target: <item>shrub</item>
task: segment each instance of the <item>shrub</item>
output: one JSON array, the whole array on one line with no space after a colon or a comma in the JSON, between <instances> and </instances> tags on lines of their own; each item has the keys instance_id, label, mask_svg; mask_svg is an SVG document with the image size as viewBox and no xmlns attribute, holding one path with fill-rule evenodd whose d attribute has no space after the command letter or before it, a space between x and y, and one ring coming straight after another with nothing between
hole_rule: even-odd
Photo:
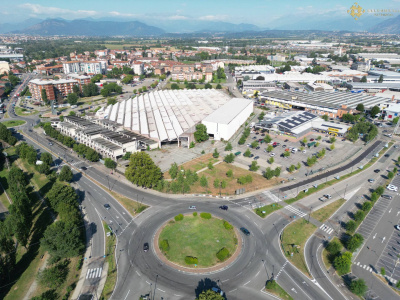
<instances>
[{"instance_id":1,"label":"shrub","mask_svg":"<svg viewBox=\"0 0 400 300\"><path fill-rule=\"evenodd\" d=\"M268 280L266 284L266 289L274 290L277 286L276 281L274 280Z\"/></svg>"},{"instance_id":2,"label":"shrub","mask_svg":"<svg viewBox=\"0 0 400 300\"><path fill-rule=\"evenodd\" d=\"M233 177L233 172L230 168L226 173L226 176L229 177Z\"/></svg>"},{"instance_id":3,"label":"shrub","mask_svg":"<svg viewBox=\"0 0 400 300\"><path fill-rule=\"evenodd\" d=\"M202 212L201 214L200 212L200 217L204 219L211 219L211 217L212 217L210 213L208 213Z\"/></svg>"},{"instance_id":4,"label":"shrub","mask_svg":"<svg viewBox=\"0 0 400 300\"><path fill-rule=\"evenodd\" d=\"M179 221L183 220L184 217L183 214L178 214L178 215L174 217L175 221Z\"/></svg>"},{"instance_id":5,"label":"shrub","mask_svg":"<svg viewBox=\"0 0 400 300\"><path fill-rule=\"evenodd\" d=\"M160 241L159 246L161 250L165 252L169 250L170 248L168 240L164 239L165 240Z\"/></svg>"},{"instance_id":6,"label":"shrub","mask_svg":"<svg viewBox=\"0 0 400 300\"><path fill-rule=\"evenodd\" d=\"M384 267L381 267L381 275L384 276L386 275L386 272Z\"/></svg>"},{"instance_id":7,"label":"shrub","mask_svg":"<svg viewBox=\"0 0 400 300\"><path fill-rule=\"evenodd\" d=\"M185 263L189 265L198 264L198 258L190 256L186 256L185 259Z\"/></svg>"},{"instance_id":8,"label":"shrub","mask_svg":"<svg viewBox=\"0 0 400 300\"><path fill-rule=\"evenodd\" d=\"M374 191L380 196L384 193L384 187L380 186Z\"/></svg>"},{"instance_id":9,"label":"shrub","mask_svg":"<svg viewBox=\"0 0 400 300\"><path fill-rule=\"evenodd\" d=\"M223 261L227 259L230 255L229 251L224 246L223 248L219 250L216 254L217 258L221 261Z\"/></svg>"},{"instance_id":10,"label":"shrub","mask_svg":"<svg viewBox=\"0 0 400 300\"><path fill-rule=\"evenodd\" d=\"M197 217L197 212L193 212L193 216L196 217Z\"/></svg>"},{"instance_id":11,"label":"shrub","mask_svg":"<svg viewBox=\"0 0 400 300\"><path fill-rule=\"evenodd\" d=\"M230 223L225 220L223 220L223 226L226 227L224 228L229 230L233 229L233 227Z\"/></svg>"}]
</instances>

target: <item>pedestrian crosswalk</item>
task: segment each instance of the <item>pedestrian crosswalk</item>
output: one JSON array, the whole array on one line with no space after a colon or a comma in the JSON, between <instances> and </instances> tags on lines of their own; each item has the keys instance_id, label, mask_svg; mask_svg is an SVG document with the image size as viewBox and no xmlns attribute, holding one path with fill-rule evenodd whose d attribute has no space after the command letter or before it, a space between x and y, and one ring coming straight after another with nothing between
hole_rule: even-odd
<instances>
[{"instance_id":1,"label":"pedestrian crosswalk","mask_svg":"<svg viewBox=\"0 0 400 300\"><path fill-rule=\"evenodd\" d=\"M93 269L88 269L86 277L86 279L97 278L101 277L102 268L91 268Z\"/></svg>"},{"instance_id":2,"label":"pedestrian crosswalk","mask_svg":"<svg viewBox=\"0 0 400 300\"><path fill-rule=\"evenodd\" d=\"M261 193L263 194L268 198L272 200L274 202L280 202L281 200L281 199L269 191L268 190Z\"/></svg>"},{"instance_id":3,"label":"pedestrian crosswalk","mask_svg":"<svg viewBox=\"0 0 400 300\"><path fill-rule=\"evenodd\" d=\"M290 205L288 205L284 207L286 209L290 211L290 212L295 214L301 218L307 215L307 214L296 208Z\"/></svg>"},{"instance_id":4,"label":"pedestrian crosswalk","mask_svg":"<svg viewBox=\"0 0 400 300\"><path fill-rule=\"evenodd\" d=\"M360 262L356 262L358 263L354 263L355 265L360 267L361 268L362 268L367 271L370 272L374 271L374 269L367 265L360 264Z\"/></svg>"},{"instance_id":5,"label":"pedestrian crosswalk","mask_svg":"<svg viewBox=\"0 0 400 300\"><path fill-rule=\"evenodd\" d=\"M330 226L328 226L324 224L322 224L319 229L320 229L328 234L331 234L334 229L329 227Z\"/></svg>"}]
</instances>

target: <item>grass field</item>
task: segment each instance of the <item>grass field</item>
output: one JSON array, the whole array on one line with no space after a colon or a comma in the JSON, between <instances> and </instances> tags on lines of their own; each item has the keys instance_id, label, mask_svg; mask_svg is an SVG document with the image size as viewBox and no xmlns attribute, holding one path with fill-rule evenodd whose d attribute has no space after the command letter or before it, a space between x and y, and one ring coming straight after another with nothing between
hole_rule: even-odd
<instances>
[{"instance_id":1,"label":"grass field","mask_svg":"<svg viewBox=\"0 0 400 300\"><path fill-rule=\"evenodd\" d=\"M277 203L272 203L274 204L267 205L260 208L254 209L254 212L261 217L264 218L273 212L282 208L282 206Z\"/></svg>"},{"instance_id":2,"label":"grass field","mask_svg":"<svg viewBox=\"0 0 400 300\"><path fill-rule=\"evenodd\" d=\"M311 213L311 217L321 222L324 222L340 207L346 200L342 198L336 201L325 206Z\"/></svg>"},{"instance_id":3,"label":"grass field","mask_svg":"<svg viewBox=\"0 0 400 300\"><path fill-rule=\"evenodd\" d=\"M21 120L10 120L1 122L3 124L7 127L10 128L8 127L13 127L22 125L26 123L25 121Z\"/></svg>"},{"instance_id":4,"label":"grass field","mask_svg":"<svg viewBox=\"0 0 400 300\"><path fill-rule=\"evenodd\" d=\"M279 285L276 281L273 288L265 288L266 291L270 293L279 297L280 299L285 300L293 300L293 298Z\"/></svg>"},{"instance_id":5,"label":"grass field","mask_svg":"<svg viewBox=\"0 0 400 300\"><path fill-rule=\"evenodd\" d=\"M115 283L116 285L117 275L117 270L115 260L115 251L116 239L114 235L110 235L112 236L106 237L106 261L108 264L108 270L106 282L104 288L102 292L101 299L109 299L114 289ZM103 222L103 225L106 233L111 232L111 231L107 225L107 224Z\"/></svg>"},{"instance_id":6,"label":"grass field","mask_svg":"<svg viewBox=\"0 0 400 300\"><path fill-rule=\"evenodd\" d=\"M39 112L36 110L27 110L27 109L16 106L14 110L16 115L23 116L28 116L33 115Z\"/></svg>"},{"instance_id":7,"label":"grass field","mask_svg":"<svg viewBox=\"0 0 400 300\"><path fill-rule=\"evenodd\" d=\"M286 227L282 233L282 239L281 244L283 248L286 257L301 271L307 276L311 276L305 262L304 253L304 247L307 240L316 229L317 227L303 219L299 219ZM300 245L300 248L296 247ZM293 253L293 256L290 254Z\"/></svg>"},{"instance_id":8,"label":"grass field","mask_svg":"<svg viewBox=\"0 0 400 300\"><path fill-rule=\"evenodd\" d=\"M179 166L181 167L179 168L187 170L189 169L196 172L204 168L206 168L209 163L210 162L215 163L220 160L219 159L213 158L212 153L210 153L201 156L183 164ZM164 178L166 179L170 179L171 177L168 171L164 173Z\"/></svg>"},{"instance_id":9,"label":"grass field","mask_svg":"<svg viewBox=\"0 0 400 300\"><path fill-rule=\"evenodd\" d=\"M198 267L207 267L215 265L218 261L216 254L221 248L226 247L231 255L235 252L237 240L233 229L228 230L224 228L222 219L212 218L208 220L201 218L199 213L197 217L191 216L185 216L182 221L171 221L162 231L160 235L159 241L168 240L170 248L165 254L168 259L182 265L186 265L184 260L186 256L190 256L198 258Z\"/></svg>"}]
</instances>

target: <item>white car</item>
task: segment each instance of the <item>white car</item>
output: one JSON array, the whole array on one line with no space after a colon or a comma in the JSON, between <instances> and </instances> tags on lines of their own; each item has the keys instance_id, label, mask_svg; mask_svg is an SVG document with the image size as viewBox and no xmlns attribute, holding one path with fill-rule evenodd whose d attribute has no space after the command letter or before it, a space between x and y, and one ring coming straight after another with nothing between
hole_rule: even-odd
<instances>
[{"instance_id":1,"label":"white car","mask_svg":"<svg viewBox=\"0 0 400 300\"><path fill-rule=\"evenodd\" d=\"M247 144L247 147L250 147L251 144Z\"/></svg>"},{"instance_id":2,"label":"white car","mask_svg":"<svg viewBox=\"0 0 400 300\"><path fill-rule=\"evenodd\" d=\"M396 186L389 184L387 187L388 190L392 191L396 191L397 193L398 189Z\"/></svg>"},{"instance_id":3,"label":"white car","mask_svg":"<svg viewBox=\"0 0 400 300\"><path fill-rule=\"evenodd\" d=\"M306 153L306 150L303 150L302 153Z\"/></svg>"},{"instance_id":4,"label":"white car","mask_svg":"<svg viewBox=\"0 0 400 300\"><path fill-rule=\"evenodd\" d=\"M400 232L400 226L399 225L395 225L395 229L399 230Z\"/></svg>"},{"instance_id":5,"label":"white car","mask_svg":"<svg viewBox=\"0 0 400 300\"><path fill-rule=\"evenodd\" d=\"M275 153L271 153L270 156L273 157L275 156Z\"/></svg>"},{"instance_id":6,"label":"white car","mask_svg":"<svg viewBox=\"0 0 400 300\"><path fill-rule=\"evenodd\" d=\"M196 210L196 206L189 206L189 209L192 210Z\"/></svg>"}]
</instances>

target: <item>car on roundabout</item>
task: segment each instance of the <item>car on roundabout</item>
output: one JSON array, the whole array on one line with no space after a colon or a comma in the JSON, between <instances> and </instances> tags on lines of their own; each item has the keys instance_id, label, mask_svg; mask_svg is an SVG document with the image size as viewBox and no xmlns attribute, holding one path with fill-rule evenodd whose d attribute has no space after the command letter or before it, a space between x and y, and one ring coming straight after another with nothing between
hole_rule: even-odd
<instances>
[{"instance_id":1,"label":"car on roundabout","mask_svg":"<svg viewBox=\"0 0 400 300\"><path fill-rule=\"evenodd\" d=\"M219 206L219 209L226 210L227 211L228 210L228 206L226 205L223 205Z\"/></svg>"},{"instance_id":2,"label":"car on roundabout","mask_svg":"<svg viewBox=\"0 0 400 300\"><path fill-rule=\"evenodd\" d=\"M250 234L250 233L245 227L241 227L240 230L247 236L251 235Z\"/></svg>"},{"instance_id":3,"label":"car on roundabout","mask_svg":"<svg viewBox=\"0 0 400 300\"><path fill-rule=\"evenodd\" d=\"M149 248L149 245L146 241L146 243L144 243L143 250L144 252L148 252Z\"/></svg>"}]
</instances>

